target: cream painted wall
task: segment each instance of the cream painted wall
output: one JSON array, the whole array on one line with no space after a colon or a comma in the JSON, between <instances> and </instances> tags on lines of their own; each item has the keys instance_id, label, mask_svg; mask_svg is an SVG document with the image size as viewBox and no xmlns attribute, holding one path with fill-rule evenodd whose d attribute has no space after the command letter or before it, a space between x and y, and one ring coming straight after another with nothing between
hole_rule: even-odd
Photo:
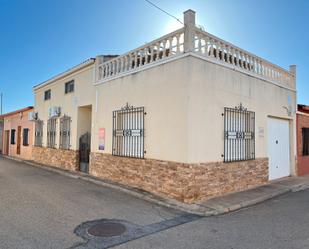
<instances>
[{"instance_id":1,"label":"cream painted wall","mask_svg":"<svg viewBox=\"0 0 309 249\"><path fill-rule=\"evenodd\" d=\"M291 127L290 131L292 166L294 163L295 154L294 145L294 139L295 113L292 117L288 116L286 109L282 108L292 105L292 109L295 110L296 104L296 92L282 88L270 83L235 71L216 64L211 63L195 57L189 57L187 67L188 76L191 80L188 90L189 101L188 102L188 162L221 161L224 147L223 132L224 127L223 118L224 107L233 107L237 106L241 103L249 110L255 112L256 140L255 144L256 148L256 158L263 157L267 157L267 117L271 116L290 120ZM259 134L259 128L264 128L264 134Z\"/></svg>"},{"instance_id":2,"label":"cream painted wall","mask_svg":"<svg viewBox=\"0 0 309 249\"><path fill-rule=\"evenodd\" d=\"M72 120L71 131L71 149L75 150L79 148L78 142L77 131L77 127L78 107L81 106L93 105L94 101L94 89L93 85L94 75L94 63L83 68L78 71L34 91L35 95L35 111L38 112L39 118L44 121L43 146L46 146L47 130L48 111L50 107L59 106L61 107L61 116L66 115L70 116ZM75 89L73 93L65 94L65 83L73 79L74 79L75 83ZM44 102L44 92L49 89L51 89L51 99ZM57 124L57 129L56 148L60 147L59 146L59 118Z\"/></svg>"},{"instance_id":3,"label":"cream painted wall","mask_svg":"<svg viewBox=\"0 0 309 249\"><path fill-rule=\"evenodd\" d=\"M111 154L112 136L112 111L119 109L127 102L131 105L138 106L144 106L147 113L145 120L146 129L145 146L147 158L151 158L192 163L222 161L223 147L223 115L224 107L235 107L241 103L256 115L256 157L267 157L267 117L272 116L291 120L291 140L294 141L293 128L295 121L294 117L288 116L287 112L283 107L291 104L295 111L296 92L279 87L271 83L192 56L188 56L181 59L127 76L106 82L96 86L99 95L98 110L93 119L93 150L98 152L98 129L103 126L106 130L106 152ZM291 148L291 165L294 165L294 146L292 141ZM258 134L259 127L264 129L264 134Z\"/></svg>"},{"instance_id":4,"label":"cream painted wall","mask_svg":"<svg viewBox=\"0 0 309 249\"><path fill-rule=\"evenodd\" d=\"M48 108L52 106L62 106L62 115L66 114L72 117L72 149L78 149L78 139L82 132L84 115L78 113L78 107L92 105L92 152L112 153L112 112L121 108L127 103L136 107L144 106L147 113L145 120L145 157L149 158L190 163L222 161L223 145L223 115L224 107L235 107L241 103L256 115L256 157L267 157L267 116L273 116L290 120L291 130L291 165L294 165L295 145L295 136L294 132L295 120L294 113L291 118L283 107L291 104L295 111L296 92L275 85L271 83L198 58L189 54L189 55L176 60L118 78L93 86L94 64L89 66L52 84L35 91L35 108L39 113L39 118L44 120L44 145L46 145L46 122L48 115ZM98 138L99 128L106 128L105 151L98 151ZM64 95L64 84L71 79L75 79L75 93ZM43 101L43 94L46 89L52 89L52 97L50 101ZM264 128L264 134L259 134L259 128Z\"/></svg>"},{"instance_id":5,"label":"cream painted wall","mask_svg":"<svg viewBox=\"0 0 309 249\"><path fill-rule=\"evenodd\" d=\"M187 127L187 89L186 72L185 68L187 64L186 60L176 60L176 61L162 65L146 70L110 81L96 86L98 93L98 107L97 113L93 112L92 151L98 152L98 136L99 128L105 128L106 132L106 144L105 153L112 153L112 112L122 108L127 103L136 107L140 107L144 106L146 114L145 121L145 148L146 152L145 157L165 160L178 161L187 161L187 137L186 133Z\"/></svg>"}]
</instances>

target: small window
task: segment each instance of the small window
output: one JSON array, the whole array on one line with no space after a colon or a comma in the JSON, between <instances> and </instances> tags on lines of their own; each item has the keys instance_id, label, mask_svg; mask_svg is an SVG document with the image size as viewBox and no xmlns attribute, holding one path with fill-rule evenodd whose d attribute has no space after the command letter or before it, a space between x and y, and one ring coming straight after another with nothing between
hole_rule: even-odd
<instances>
[{"instance_id":1,"label":"small window","mask_svg":"<svg viewBox=\"0 0 309 249\"><path fill-rule=\"evenodd\" d=\"M303 156L305 156L309 155L309 128L302 128L302 146Z\"/></svg>"},{"instance_id":2,"label":"small window","mask_svg":"<svg viewBox=\"0 0 309 249\"><path fill-rule=\"evenodd\" d=\"M23 129L23 146L28 146L29 144L29 129L27 128L25 129Z\"/></svg>"},{"instance_id":3,"label":"small window","mask_svg":"<svg viewBox=\"0 0 309 249\"><path fill-rule=\"evenodd\" d=\"M51 98L51 90L49 89L50 90L46 90L44 93L44 100L47 101L45 100L50 100Z\"/></svg>"},{"instance_id":4,"label":"small window","mask_svg":"<svg viewBox=\"0 0 309 249\"><path fill-rule=\"evenodd\" d=\"M65 84L65 94L69 93L74 92L74 80L72 80L66 83Z\"/></svg>"},{"instance_id":5,"label":"small window","mask_svg":"<svg viewBox=\"0 0 309 249\"><path fill-rule=\"evenodd\" d=\"M11 145L14 145L15 143L15 135L16 131L17 130L13 129L11 131Z\"/></svg>"}]
</instances>

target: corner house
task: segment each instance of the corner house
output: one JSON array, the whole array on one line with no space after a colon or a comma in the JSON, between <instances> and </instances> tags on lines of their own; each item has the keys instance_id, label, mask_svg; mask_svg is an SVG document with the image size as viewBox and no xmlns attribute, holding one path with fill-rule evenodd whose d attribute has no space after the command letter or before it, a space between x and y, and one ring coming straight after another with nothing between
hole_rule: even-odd
<instances>
[{"instance_id":1,"label":"corner house","mask_svg":"<svg viewBox=\"0 0 309 249\"><path fill-rule=\"evenodd\" d=\"M296 106L295 65L288 71L196 27L194 11L189 10L184 13L184 21L186 28L182 28L138 48L119 56L98 56L94 59L90 59L47 81L34 87L35 99L35 110L37 114L35 144L33 154L35 161L72 170L80 170L95 176L143 189L159 195L171 197L184 202L191 203L195 201L249 188L279 178L295 174L295 110Z\"/></svg>"}]
</instances>

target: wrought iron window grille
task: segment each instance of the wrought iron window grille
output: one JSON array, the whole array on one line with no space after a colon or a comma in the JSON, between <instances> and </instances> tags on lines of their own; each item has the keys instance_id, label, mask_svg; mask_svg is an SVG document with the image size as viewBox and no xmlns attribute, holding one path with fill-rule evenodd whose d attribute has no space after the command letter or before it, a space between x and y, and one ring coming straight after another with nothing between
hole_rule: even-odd
<instances>
[{"instance_id":1,"label":"wrought iron window grille","mask_svg":"<svg viewBox=\"0 0 309 249\"><path fill-rule=\"evenodd\" d=\"M223 153L224 162L229 162L249 160L255 159L255 112L249 111L240 103L240 105L232 108L225 107L222 115L224 118L224 155Z\"/></svg>"},{"instance_id":2,"label":"wrought iron window grille","mask_svg":"<svg viewBox=\"0 0 309 249\"><path fill-rule=\"evenodd\" d=\"M60 118L60 140L59 145L60 149L70 149L71 144L70 146L71 127L71 119L69 116L65 115L64 116Z\"/></svg>"},{"instance_id":3,"label":"wrought iron window grille","mask_svg":"<svg viewBox=\"0 0 309 249\"><path fill-rule=\"evenodd\" d=\"M35 138L34 145L38 147L42 147L43 141L43 126L44 122L41 120L36 120L35 123Z\"/></svg>"},{"instance_id":4,"label":"wrought iron window grille","mask_svg":"<svg viewBox=\"0 0 309 249\"><path fill-rule=\"evenodd\" d=\"M51 148L55 148L56 146L56 136L57 122L57 118L53 118L55 117L48 119L47 126L47 147Z\"/></svg>"},{"instance_id":5,"label":"wrought iron window grille","mask_svg":"<svg viewBox=\"0 0 309 249\"><path fill-rule=\"evenodd\" d=\"M127 104L119 110L113 111L113 131L112 154L115 156L129 157L136 158L144 158L145 151L144 146L145 128L144 130L145 118L146 112L144 111L144 107L134 107Z\"/></svg>"}]
</instances>

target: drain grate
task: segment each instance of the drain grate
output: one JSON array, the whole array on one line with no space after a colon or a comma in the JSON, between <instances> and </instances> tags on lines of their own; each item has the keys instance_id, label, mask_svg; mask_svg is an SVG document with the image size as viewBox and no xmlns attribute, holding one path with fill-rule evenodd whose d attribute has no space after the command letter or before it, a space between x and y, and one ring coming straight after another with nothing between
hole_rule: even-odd
<instances>
[{"instance_id":1,"label":"drain grate","mask_svg":"<svg viewBox=\"0 0 309 249\"><path fill-rule=\"evenodd\" d=\"M102 223L98 223L92 226L87 229L88 234L98 237L109 237L122 235L125 231L126 233L126 227L122 224L114 222L100 222Z\"/></svg>"}]
</instances>

